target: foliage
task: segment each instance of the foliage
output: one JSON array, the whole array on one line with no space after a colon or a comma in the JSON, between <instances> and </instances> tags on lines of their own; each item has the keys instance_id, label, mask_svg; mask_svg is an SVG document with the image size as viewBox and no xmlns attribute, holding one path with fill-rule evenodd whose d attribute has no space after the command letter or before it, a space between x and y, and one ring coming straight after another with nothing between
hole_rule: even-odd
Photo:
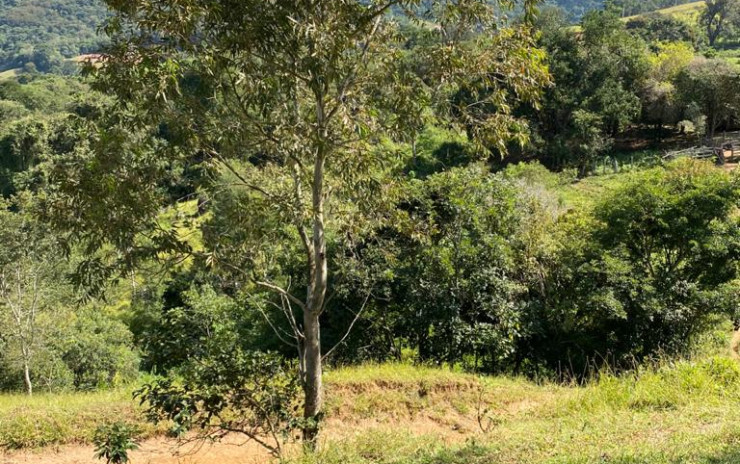
<instances>
[{"instance_id":1,"label":"foliage","mask_svg":"<svg viewBox=\"0 0 740 464\"><path fill-rule=\"evenodd\" d=\"M150 1L107 1L114 14L105 27L112 42L99 69L91 65L95 88L115 94L116 100L107 117L88 125L90 144L62 160L53 180L56 184L48 203L54 224L82 241L90 252L113 248L123 256L120 262L130 268L142 258L193 252L158 223L158 213L167 200L160 187L172 178L172 165L206 163L214 175L208 193L215 196L227 186L239 185L256 227L240 231L239 242L222 235L204 255L206 264L239 274L241 287L253 285L270 292L291 326L289 336L298 348L300 379L305 392L305 425L315 424L323 411L320 318L327 305L331 256L327 236L359 233L371 221L385 154L377 148L377 141L404 142L417 134L423 114L431 112L437 122L469 135L479 152L488 147L505 153L508 141L523 143L527 137L526 124L512 113L512 104L524 100L535 105L549 76L528 22L511 27L497 8L485 1L436 2L430 10L418 8L420 1L307 3L242 1L228 8L202 1L169 2L166 8L152 8ZM427 31L430 40L409 51L403 46L404 30L386 12L396 6L413 22L438 23ZM301 264L287 273L273 261L269 251L276 248L299 250ZM301 281L306 297L295 295L291 282ZM523 1L525 17L532 17L533 1ZM303 430L309 442L316 438L316 427ZM100 260L83 264L89 269L100 269ZM497 2L496 6L509 9L509 2Z\"/></svg>"},{"instance_id":2,"label":"foliage","mask_svg":"<svg viewBox=\"0 0 740 464\"><path fill-rule=\"evenodd\" d=\"M576 28L556 9L544 9L534 24L529 11L511 23L486 1L398 2L386 15L381 2L327 2L314 11L294 2L236 2L228 9L198 0L158 2L110 0L114 13L105 28L113 37L107 58L88 69L95 92L77 79L41 75L61 63L54 44L29 52L23 71L0 82L0 188L5 199L0 217L0 268L21 270L21 288L44 276L27 377L37 391L95 390L124 385L143 371L162 375L139 392L151 419L172 423L177 434L200 428L200 437L219 438L232 430L258 440L275 454L301 430L311 442L321 419L332 414L412 416L427 406L433 415L464 416L473 387L453 410L436 411L437 392L461 382L469 387L477 382L452 370L525 374L535 379L584 380L600 367L630 373L618 378L600 371L591 402L580 396L537 419L551 428L553 413L576 440L570 452L584 460L632 460L616 444L606 458L588 446L582 412L597 410L597 430L606 430L609 413L637 415L688 407L693 395L720 403L736 389L737 370L725 360L656 369L645 367L655 356L689 354L716 321L739 317L738 179L708 165L686 162L661 165L662 145L649 152L659 167L627 173L616 147L650 142L692 143L674 127L690 127L708 134L738 124L738 69L713 56L690 19L656 15L619 19L666 2L611 2L613 8L585 13ZM21 405L0 422L0 441L14 447L90 439L92 426L70 418L80 411L49 405L51 419ZM21 343L5 317L0 328L0 389L20 390L24 380ZM433 462L502 459L485 446L400 458ZM501 446L512 462L535 462L518 445L531 442L527 431L510 429ZM449 366L443 371L397 366L334 368L386 360ZM351 460L391 461L371 438ZM520 406L499 405L494 423L505 428ZM134 408L115 406L104 411L138 421ZM534 162L507 165L506 153L518 160L537 158L560 174ZM730 46L734 32L729 21L718 46ZM321 395L324 364L330 397L324 408ZM629 422L624 436L649 429ZM596 164L615 172L594 177ZM542 431L537 446L552 448ZM522 385L506 383L509 396Z\"/></svg>"},{"instance_id":3,"label":"foliage","mask_svg":"<svg viewBox=\"0 0 740 464\"><path fill-rule=\"evenodd\" d=\"M735 1L727 0L706 0L705 5L700 18L700 25L705 29L708 41L710 47L714 47L719 39L725 34L730 25L731 21L735 21L735 16L740 16L740 8Z\"/></svg>"},{"instance_id":4,"label":"foliage","mask_svg":"<svg viewBox=\"0 0 740 464\"><path fill-rule=\"evenodd\" d=\"M99 427L96 431L93 441L96 448L95 453L95 458L100 459L105 459L107 464L125 464L129 462L128 452L138 449L138 444L133 437L138 433L135 429L122 422L116 422L111 424Z\"/></svg>"},{"instance_id":5,"label":"foliage","mask_svg":"<svg viewBox=\"0 0 740 464\"><path fill-rule=\"evenodd\" d=\"M56 241L45 226L34 220L29 213L31 199L26 197L11 205L22 210L14 213L5 202L0 203L0 270L0 320L3 328L2 337L7 345L4 350L3 361L17 364L22 372L26 391L30 396L33 391L33 377L37 377L36 358L48 335L49 327L44 322L44 317L51 317L56 310L55 306L63 303L69 293L65 291Z\"/></svg>"},{"instance_id":6,"label":"foliage","mask_svg":"<svg viewBox=\"0 0 740 464\"><path fill-rule=\"evenodd\" d=\"M85 312L79 311L65 338L54 342L61 359L73 375L73 387L78 390L91 390L125 384L138 377L139 369L139 358L133 345L132 334L124 324L100 313L98 307Z\"/></svg>"},{"instance_id":7,"label":"foliage","mask_svg":"<svg viewBox=\"0 0 740 464\"><path fill-rule=\"evenodd\" d=\"M540 39L550 55L550 65L556 84L546 92L542 111L539 115L540 134L548 145L544 150L551 164L558 166L577 165L582 175L592 170L592 163L607 151L611 143L611 139L637 118L640 113L640 100L636 93L649 68L645 43L627 32L624 25L617 16L609 12L591 12L582 19L582 34L575 35L562 25L553 24Z\"/></svg>"},{"instance_id":8,"label":"foliage","mask_svg":"<svg viewBox=\"0 0 740 464\"><path fill-rule=\"evenodd\" d=\"M418 348L421 359L455 363L468 354L476 356L482 365L494 365L510 356L513 348L512 341L519 335L516 297L523 291L510 276L513 257L511 238L516 235L516 197L513 188L478 169L453 170L431 177L423 183L412 185L401 206L408 211L410 230L399 231L402 238L396 246L402 251L401 266L397 271L401 287L392 299L402 313L400 326L396 330L406 336Z\"/></svg>"},{"instance_id":9,"label":"foliage","mask_svg":"<svg viewBox=\"0 0 740 464\"><path fill-rule=\"evenodd\" d=\"M283 443L294 438L293 433L306 427L301 417L299 400L300 384L294 367L275 355L245 351L233 346L215 345L207 358L188 364L182 372L184 378L182 382L165 379L146 385L135 394L146 404L149 419L155 423L166 420L172 422L172 432L179 436L193 429L200 429L202 436L215 439L231 433L243 434L247 439L256 441L278 457L283 454Z\"/></svg>"},{"instance_id":10,"label":"foliage","mask_svg":"<svg viewBox=\"0 0 740 464\"><path fill-rule=\"evenodd\" d=\"M723 124L740 114L740 103L738 94L736 90L740 82L740 70L723 60L697 58L677 77L677 86L680 97L687 107L694 105L699 108L706 119L706 134L710 140L714 137L716 130Z\"/></svg>"},{"instance_id":11,"label":"foliage","mask_svg":"<svg viewBox=\"0 0 740 464\"><path fill-rule=\"evenodd\" d=\"M34 385L52 391L74 388L79 389L101 388L129 381L138 376L138 359L132 346L131 334L123 324L97 312L78 310L77 315L73 313L75 294L65 275L71 270L70 262L62 253L62 244L49 228L34 217L35 200L27 191L9 204L1 203L0 219L0 318L3 328L1 332L4 348L0 360L2 366L0 386L4 389L14 388L21 379L28 394L32 393Z\"/></svg>"},{"instance_id":12,"label":"foliage","mask_svg":"<svg viewBox=\"0 0 740 464\"><path fill-rule=\"evenodd\" d=\"M657 125L658 139L662 136L663 126L667 124L676 124L686 118L682 111L683 107L680 97L676 88L677 77L688 68L694 58L694 51L688 44L679 43L660 43L656 44L654 53L649 57L651 68L648 79L644 84L640 96L643 103L643 109L642 118L644 122Z\"/></svg>"},{"instance_id":13,"label":"foliage","mask_svg":"<svg viewBox=\"0 0 740 464\"><path fill-rule=\"evenodd\" d=\"M547 273L553 277L547 280L533 301L533 321L537 328L525 345L535 346L529 356L545 355L547 364L555 367L565 358L572 365L567 371L583 372L590 360L625 366L660 352L679 353L689 348L692 339L700 334L716 308L716 301L721 300L737 278L738 228L737 218L733 216L739 200L736 180L709 165L695 162L686 162L642 172L600 200L591 217L571 217L565 224L572 223L560 260ZM545 353L556 346L551 355Z\"/></svg>"},{"instance_id":14,"label":"foliage","mask_svg":"<svg viewBox=\"0 0 740 464\"><path fill-rule=\"evenodd\" d=\"M630 19L626 24L627 29L640 37L647 42L684 42L692 44L696 44L699 40L700 36L696 26L690 22L683 19L659 13L649 15L639 16Z\"/></svg>"}]
</instances>

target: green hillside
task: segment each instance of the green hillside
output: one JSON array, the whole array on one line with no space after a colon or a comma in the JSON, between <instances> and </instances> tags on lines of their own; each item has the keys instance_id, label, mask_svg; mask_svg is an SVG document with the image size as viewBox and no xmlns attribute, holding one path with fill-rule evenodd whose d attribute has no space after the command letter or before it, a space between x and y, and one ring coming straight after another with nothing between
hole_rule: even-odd
<instances>
[{"instance_id":1,"label":"green hillside","mask_svg":"<svg viewBox=\"0 0 740 464\"><path fill-rule=\"evenodd\" d=\"M629 18L648 13L659 11L668 14L675 12L680 12L688 10L693 11L704 2L694 2L691 0L612 0L608 1L602 0L551 0L546 3L551 4L563 9L573 20L577 20L589 11L597 9L603 9L606 4L618 11L621 16Z\"/></svg>"},{"instance_id":2,"label":"green hillside","mask_svg":"<svg viewBox=\"0 0 740 464\"><path fill-rule=\"evenodd\" d=\"M69 58L98 50L102 40L96 31L106 16L106 9L100 0L0 0L0 71L20 67L29 62L33 62L41 68L58 64L64 58Z\"/></svg>"},{"instance_id":3,"label":"green hillside","mask_svg":"<svg viewBox=\"0 0 740 464\"><path fill-rule=\"evenodd\" d=\"M704 1L697 1L670 7L657 10L656 13L662 14L685 20L695 20L705 3ZM626 17L625 20L633 19L643 14L643 13Z\"/></svg>"}]
</instances>

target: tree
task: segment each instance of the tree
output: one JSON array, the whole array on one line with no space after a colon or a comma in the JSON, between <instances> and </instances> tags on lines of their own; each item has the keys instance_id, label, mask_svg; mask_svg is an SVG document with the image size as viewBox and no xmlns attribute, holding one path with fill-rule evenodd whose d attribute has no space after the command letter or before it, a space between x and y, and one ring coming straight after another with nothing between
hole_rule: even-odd
<instances>
[{"instance_id":1,"label":"tree","mask_svg":"<svg viewBox=\"0 0 740 464\"><path fill-rule=\"evenodd\" d=\"M697 58L677 77L677 84L678 92L683 102L687 107L695 104L701 109L706 119L706 135L709 141L713 141L716 130L740 111L740 99L737 90L740 85L740 72L726 60Z\"/></svg>"},{"instance_id":2,"label":"tree","mask_svg":"<svg viewBox=\"0 0 740 464\"><path fill-rule=\"evenodd\" d=\"M733 315L737 308L738 282L737 260L740 255L740 223L736 215L740 194L737 178L705 161L682 160L640 172L597 201L594 210L568 213L559 218L555 229L546 233L553 236L556 246L553 256L534 255L533 261L542 263L543 268L529 285L527 312L522 316L525 334L517 348L522 358L561 371L563 359L568 359L567 375L584 375L592 363L600 360L617 369L634 367L634 363L659 353L676 354L689 352L692 341L710 325L713 314Z\"/></svg>"},{"instance_id":3,"label":"tree","mask_svg":"<svg viewBox=\"0 0 740 464\"><path fill-rule=\"evenodd\" d=\"M641 90L641 96L643 111L643 121L656 125L656 133L659 142L662 136L663 126L668 123L678 124L681 110L675 84L676 78L687 68L694 58L693 48L684 43L677 42L675 43L663 43L657 44L655 53L651 54L650 59L651 68L648 79Z\"/></svg>"},{"instance_id":4,"label":"tree","mask_svg":"<svg viewBox=\"0 0 740 464\"><path fill-rule=\"evenodd\" d=\"M584 174L589 168L588 164L610 144L609 140L625 129L640 114L641 104L636 92L647 75L649 67L646 43L626 31L625 26L616 15L608 11L592 11L582 19L582 34L574 34L565 25L550 27L543 34L541 41L548 51L555 85L547 90L544 100L543 111L537 113L544 137L549 143L545 149L548 155L556 158L555 163L575 163ZM574 150L574 145L581 147Z\"/></svg>"},{"instance_id":5,"label":"tree","mask_svg":"<svg viewBox=\"0 0 740 464\"><path fill-rule=\"evenodd\" d=\"M697 43L698 35L695 25L685 20L675 17L658 13L654 13L648 15L638 16L629 20L626 24L627 30L649 42L687 42L693 44Z\"/></svg>"},{"instance_id":6,"label":"tree","mask_svg":"<svg viewBox=\"0 0 740 464\"><path fill-rule=\"evenodd\" d=\"M49 135L48 121L35 119L23 119L9 123L0 130L0 174L2 178L0 182L0 195L7 197L15 193L22 182L22 177L26 176L33 167L38 164L49 151L48 141Z\"/></svg>"},{"instance_id":7,"label":"tree","mask_svg":"<svg viewBox=\"0 0 740 464\"><path fill-rule=\"evenodd\" d=\"M714 47L717 41L724 32L727 25L728 19L737 7L735 1L731 0L705 0L706 4L700 18L700 22L706 30L710 48Z\"/></svg>"},{"instance_id":8,"label":"tree","mask_svg":"<svg viewBox=\"0 0 740 464\"><path fill-rule=\"evenodd\" d=\"M671 352L681 352L693 335L700 332L725 286L731 285L738 275L737 260L740 255L740 224L734 214L740 202L740 190L736 178L714 167L711 163L683 160L662 168L647 171L600 202L594 214L599 223L592 236L601 249L592 269L596 293L593 297L618 319L624 319L615 325L616 333L624 347L640 357L652 354L661 349ZM600 304L594 300L593 308Z\"/></svg>"},{"instance_id":9,"label":"tree","mask_svg":"<svg viewBox=\"0 0 740 464\"><path fill-rule=\"evenodd\" d=\"M8 210L8 204L0 203L0 261L0 314L4 335L18 354L18 360L22 369L25 388L28 395L32 395L33 391L32 372L35 366L36 356L43 337L41 319L46 314L54 310L56 300L50 296L60 281L59 269L55 257L55 246L49 238L48 231L26 213L15 213Z\"/></svg>"},{"instance_id":10,"label":"tree","mask_svg":"<svg viewBox=\"0 0 740 464\"><path fill-rule=\"evenodd\" d=\"M216 192L227 184L240 188L253 220L237 242L222 236L205 259L209 264L234 270L252 285L271 291L291 325L293 342L298 348L300 380L304 391L304 439L314 442L323 410L321 316L326 309L330 275L328 236L360 232L372 214L372 200L383 196L383 188L374 177L385 158L377 143L385 139L403 139L418 128L419 102L441 102L434 110L436 117L470 133L480 144L505 149L508 139L523 140L524 126L510 112L514 100L536 101L548 77L542 53L535 48L526 22L515 30L502 23L491 3L481 0L422 2L417 0L359 1L240 1L236 2L107 0L114 14L106 28L113 42L96 76L96 87L116 94L119 108L90 142L91 152L75 151L52 174L57 183L49 203L59 213L56 225L89 238L94 247L113 244L130 264L144 243L171 251L188 251L173 234L156 226L163 199L159 188L173 164L203 159L215 173ZM398 25L387 13L393 8L427 27L433 40L413 51L414 57L426 63L423 74L413 73ZM301 268L285 272L269 251L293 247L301 250ZM458 105L448 97L466 88L479 100ZM218 243L239 251L240 262L229 262ZM305 297L294 292L293 281L304 284ZM532 15L533 1L525 0L525 13Z\"/></svg>"}]
</instances>

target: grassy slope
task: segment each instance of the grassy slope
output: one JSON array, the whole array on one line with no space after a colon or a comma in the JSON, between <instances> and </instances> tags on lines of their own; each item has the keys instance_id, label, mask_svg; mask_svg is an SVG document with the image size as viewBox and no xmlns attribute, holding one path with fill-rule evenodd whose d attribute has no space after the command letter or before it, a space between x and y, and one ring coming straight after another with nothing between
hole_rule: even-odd
<instances>
[{"instance_id":1,"label":"grassy slope","mask_svg":"<svg viewBox=\"0 0 740 464\"><path fill-rule=\"evenodd\" d=\"M144 424L128 389L106 392L58 394L38 394L31 398L18 394L0 396L0 448L22 448L37 447L61 443L90 442L96 427L105 421L118 419L142 424L143 436L151 436L155 431L152 427Z\"/></svg>"},{"instance_id":2,"label":"grassy slope","mask_svg":"<svg viewBox=\"0 0 740 464\"><path fill-rule=\"evenodd\" d=\"M683 19L695 19L698 15L705 3L704 1L698 1L659 10L655 12L662 14L677 17ZM626 22L642 15L640 15L623 18Z\"/></svg>"},{"instance_id":3,"label":"grassy slope","mask_svg":"<svg viewBox=\"0 0 740 464\"><path fill-rule=\"evenodd\" d=\"M697 21L705 3L704 1L698 1L659 10L657 12L668 16L672 16L692 23ZM726 47L718 50L718 56L736 65L740 65L740 47L730 44L724 46ZM633 16L622 19L628 21L639 16Z\"/></svg>"},{"instance_id":4,"label":"grassy slope","mask_svg":"<svg viewBox=\"0 0 740 464\"><path fill-rule=\"evenodd\" d=\"M9 79L14 78L23 73L23 68L15 68L0 72L0 81ZM71 58L62 61L69 62L79 63L81 64L88 59L94 59L95 55L86 55L81 55Z\"/></svg>"},{"instance_id":5,"label":"grassy slope","mask_svg":"<svg viewBox=\"0 0 740 464\"><path fill-rule=\"evenodd\" d=\"M18 68L17 69L13 69L5 71L0 72L0 81L10 79L15 77L19 75L22 69Z\"/></svg>"},{"instance_id":6,"label":"grassy slope","mask_svg":"<svg viewBox=\"0 0 740 464\"><path fill-rule=\"evenodd\" d=\"M479 377L447 370L399 365L368 366L330 371L326 376L329 399L325 441L317 454L294 458L297 464L420 464L531 463L566 464L629 463L664 464L689 463L726 464L740 462L740 365L730 357L705 356L696 361L679 361L620 378L608 375L586 387L537 384L512 377ZM30 400L15 395L0 398L0 441L7 445L12 437L16 447L75 441L87 442L97 423L120 417L139 422L135 407L125 391L84 395L39 396ZM477 414L485 409L484 424L492 424L485 434L478 425ZM144 433L151 435L157 431L148 427Z\"/></svg>"},{"instance_id":7,"label":"grassy slope","mask_svg":"<svg viewBox=\"0 0 740 464\"><path fill-rule=\"evenodd\" d=\"M740 369L733 359L718 357L695 362L681 362L621 378L610 376L588 387L539 386L515 379L496 378L482 380L484 404L491 410L494 426L487 434L474 428L479 392L478 388L464 387L470 378L461 377L462 388L453 394L444 388L434 389L434 379L424 378L389 391L373 387L372 381L343 404L358 417L369 402L375 415L385 416L390 409L395 413L394 419L368 429L358 436L329 442L318 455L301 458L304 463L394 463L398 464L489 463L646 463L708 463L719 464L740 462ZM405 415L425 416L458 433L457 441L440 432L417 434L403 427ZM425 387L426 395L419 394L419 386L430 381Z\"/></svg>"}]
</instances>

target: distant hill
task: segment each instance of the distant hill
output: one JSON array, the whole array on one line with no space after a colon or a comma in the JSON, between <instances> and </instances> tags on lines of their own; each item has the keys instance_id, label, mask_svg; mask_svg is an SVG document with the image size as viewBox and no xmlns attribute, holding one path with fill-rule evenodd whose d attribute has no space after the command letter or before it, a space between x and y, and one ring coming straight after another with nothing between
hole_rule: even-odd
<instances>
[{"instance_id":1,"label":"distant hill","mask_svg":"<svg viewBox=\"0 0 740 464\"><path fill-rule=\"evenodd\" d=\"M694 1L690 2L686 2L679 5L667 7L656 11L658 13L674 17L680 19L691 19L697 17L705 3L704 1ZM645 13L631 15L625 19L633 19Z\"/></svg>"},{"instance_id":2,"label":"distant hill","mask_svg":"<svg viewBox=\"0 0 740 464\"><path fill-rule=\"evenodd\" d=\"M97 32L98 27L106 18L106 8L101 0L0 0L0 72L22 67L31 62L39 71L49 71L64 66L65 60L79 55L97 52L104 40ZM682 12L684 7L697 8L686 5L692 0L547 0L547 3L562 8L575 23L586 13L591 10L604 8L606 2L619 10L621 15L625 17L637 15L669 7ZM699 6L704 2L693 2Z\"/></svg>"},{"instance_id":3,"label":"distant hill","mask_svg":"<svg viewBox=\"0 0 740 464\"><path fill-rule=\"evenodd\" d=\"M618 11L621 16L626 17L634 16L652 12L668 8L680 7L690 3L703 4L704 2L697 2L694 0L547 0L546 3L557 6L563 9L572 20L577 21L586 13L591 10L604 8L608 5Z\"/></svg>"},{"instance_id":4,"label":"distant hill","mask_svg":"<svg viewBox=\"0 0 740 464\"><path fill-rule=\"evenodd\" d=\"M64 58L70 58L78 55L98 51L103 39L96 30L106 17L106 8L100 0L0 0L0 71L20 67L30 62L40 68L62 63Z\"/></svg>"}]
</instances>

